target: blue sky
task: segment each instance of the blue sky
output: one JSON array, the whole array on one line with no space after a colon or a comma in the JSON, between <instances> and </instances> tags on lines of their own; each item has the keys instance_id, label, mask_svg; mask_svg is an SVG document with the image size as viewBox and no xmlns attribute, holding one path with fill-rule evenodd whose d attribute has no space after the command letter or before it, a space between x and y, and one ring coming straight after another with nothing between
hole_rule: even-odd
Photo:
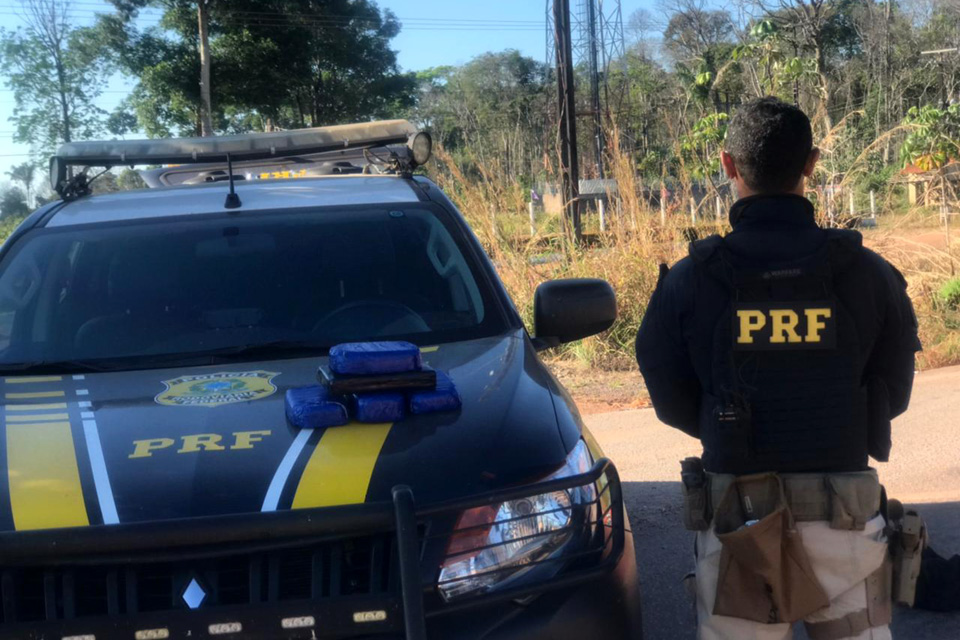
<instances>
[{"instance_id":1,"label":"blue sky","mask_svg":"<svg viewBox=\"0 0 960 640\"><path fill-rule=\"evenodd\" d=\"M405 70L418 70L435 66L461 64L482 53L514 48L531 57L543 60L545 56L545 0L379 0L379 6L393 10L405 27L392 44L398 52L400 65ZM13 125L8 121L13 109L13 94L3 85L0 89L0 183L11 165L24 161L29 148L12 142ZM73 0L72 11L78 24L89 24L97 12L110 10L110 6L102 0ZM113 79L98 104L109 111L119 102L134 83L133 79L117 77ZM19 0L0 0L0 27L9 30L21 25ZM655 11L653 0L622 0L624 21L639 7ZM144 25L156 21L158 13L149 11L141 21Z\"/></svg>"}]
</instances>

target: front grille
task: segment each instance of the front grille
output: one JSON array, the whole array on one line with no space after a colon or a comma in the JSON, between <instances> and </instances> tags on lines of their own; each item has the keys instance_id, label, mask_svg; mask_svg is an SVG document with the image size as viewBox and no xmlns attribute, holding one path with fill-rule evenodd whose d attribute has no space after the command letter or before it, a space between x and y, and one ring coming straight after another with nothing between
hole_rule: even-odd
<instances>
[{"instance_id":1,"label":"front grille","mask_svg":"<svg viewBox=\"0 0 960 640\"><path fill-rule=\"evenodd\" d=\"M198 609L243 605L271 604L347 596L374 596L399 592L398 563L395 536L385 534L298 547L201 559L51 567L5 567L0 572L1 624L83 619L92 617L189 610L182 594L194 580L205 593Z\"/></svg>"}]
</instances>

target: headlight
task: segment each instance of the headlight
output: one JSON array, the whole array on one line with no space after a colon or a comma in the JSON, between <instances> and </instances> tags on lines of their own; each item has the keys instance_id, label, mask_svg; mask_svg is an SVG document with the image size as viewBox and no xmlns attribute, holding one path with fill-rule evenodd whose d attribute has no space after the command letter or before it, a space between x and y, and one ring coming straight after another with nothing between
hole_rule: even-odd
<instances>
[{"instance_id":1,"label":"headlight","mask_svg":"<svg viewBox=\"0 0 960 640\"><path fill-rule=\"evenodd\" d=\"M487 592L511 583L544 565L540 561L557 555L588 533L592 512L588 507L596 498L596 488L592 485L552 492L467 510L459 518L440 572L438 588L443 598L448 601L466 595ZM593 461L582 439L569 454L563 467L544 480L575 476L589 471ZM553 570L559 569L559 563L550 562Z\"/></svg>"}]
</instances>

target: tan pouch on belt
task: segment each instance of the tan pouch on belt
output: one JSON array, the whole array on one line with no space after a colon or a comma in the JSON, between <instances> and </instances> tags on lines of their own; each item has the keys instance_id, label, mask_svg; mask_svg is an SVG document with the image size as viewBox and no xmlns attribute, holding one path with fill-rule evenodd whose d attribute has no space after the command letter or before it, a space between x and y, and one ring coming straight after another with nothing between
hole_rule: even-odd
<instances>
[{"instance_id":1,"label":"tan pouch on belt","mask_svg":"<svg viewBox=\"0 0 960 640\"><path fill-rule=\"evenodd\" d=\"M722 543L720 565L714 614L739 618L770 624L796 621L829 604L829 600L815 576L785 499L781 481L776 474L760 474L738 478L730 485L715 512L715 533ZM747 520L759 520L751 526L743 526Z\"/></svg>"},{"instance_id":2,"label":"tan pouch on belt","mask_svg":"<svg viewBox=\"0 0 960 640\"><path fill-rule=\"evenodd\" d=\"M867 472L851 474L835 474L827 477L828 487L830 492L831 508L830 528L834 529L863 531L867 522L871 520L878 512L881 500L881 486L874 470Z\"/></svg>"}]
</instances>

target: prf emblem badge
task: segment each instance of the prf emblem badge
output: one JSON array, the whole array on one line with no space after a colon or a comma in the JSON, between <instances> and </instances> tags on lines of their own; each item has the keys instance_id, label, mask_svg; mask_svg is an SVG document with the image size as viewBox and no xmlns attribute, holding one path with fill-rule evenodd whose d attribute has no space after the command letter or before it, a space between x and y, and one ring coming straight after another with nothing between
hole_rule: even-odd
<instances>
[{"instance_id":1,"label":"prf emblem badge","mask_svg":"<svg viewBox=\"0 0 960 640\"><path fill-rule=\"evenodd\" d=\"M274 394L277 390L271 381L278 373L263 371L249 371L245 372L221 372L206 374L185 376L170 380L162 381L167 389L156 396L155 401L159 404L168 406L213 407L265 398Z\"/></svg>"},{"instance_id":2,"label":"prf emblem badge","mask_svg":"<svg viewBox=\"0 0 960 640\"><path fill-rule=\"evenodd\" d=\"M836 308L832 301L818 302L760 303L742 303L734 306L733 330L733 348L738 351L835 349L837 345Z\"/></svg>"}]
</instances>

